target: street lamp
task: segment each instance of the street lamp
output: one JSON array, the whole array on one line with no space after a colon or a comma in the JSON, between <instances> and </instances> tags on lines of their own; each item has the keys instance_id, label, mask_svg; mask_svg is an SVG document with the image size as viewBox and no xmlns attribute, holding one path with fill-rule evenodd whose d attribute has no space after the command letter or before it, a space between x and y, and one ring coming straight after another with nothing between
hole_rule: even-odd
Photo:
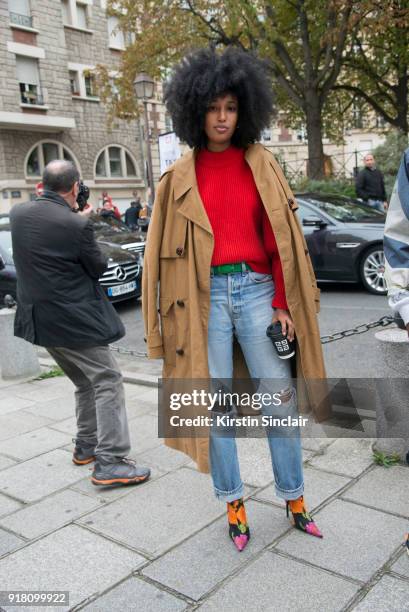
<instances>
[{"instance_id":1,"label":"street lamp","mask_svg":"<svg viewBox=\"0 0 409 612\"><path fill-rule=\"evenodd\" d=\"M148 99L153 98L154 85L154 81L150 76L145 73L138 74L133 83L136 96L143 104L144 110L145 135L147 154L146 156L148 169L148 185L150 190L152 203L154 199L154 189L153 172L151 150L149 132L148 112L147 109Z\"/></svg>"}]
</instances>

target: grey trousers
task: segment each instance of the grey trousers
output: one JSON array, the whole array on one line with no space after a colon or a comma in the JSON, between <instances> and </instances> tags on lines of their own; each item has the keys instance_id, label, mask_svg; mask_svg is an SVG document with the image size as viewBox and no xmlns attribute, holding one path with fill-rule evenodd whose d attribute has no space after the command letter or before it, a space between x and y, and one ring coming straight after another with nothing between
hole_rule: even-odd
<instances>
[{"instance_id":1,"label":"grey trousers","mask_svg":"<svg viewBox=\"0 0 409 612\"><path fill-rule=\"evenodd\" d=\"M77 433L76 437L78 441L97 446L94 453L103 460L113 463L118 462L130 452L130 439L125 404L124 390L121 373L115 359L107 346L98 346L89 348L75 349L47 347L48 351L76 388L75 394L76 402Z\"/></svg>"}]
</instances>

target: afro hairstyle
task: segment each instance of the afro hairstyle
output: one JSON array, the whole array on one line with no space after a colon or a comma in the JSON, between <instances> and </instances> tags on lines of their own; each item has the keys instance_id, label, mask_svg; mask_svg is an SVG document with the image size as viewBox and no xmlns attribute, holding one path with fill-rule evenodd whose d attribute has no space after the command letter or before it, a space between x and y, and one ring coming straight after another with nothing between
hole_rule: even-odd
<instances>
[{"instance_id":1,"label":"afro hairstyle","mask_svg":"<svg viewBox=\"0 0 409 612\"><path fill-rule=\"evenodd\" d=\"M204 130L205 116L210 103L219 96L228 92L234 94L238 100L238 125L232 139L232 145L243 148L260 139L261 131L270 125L270 120L273 113L273 92L267 63L252 53L230 46L221 55L211 48L197 50L184 58L173 70L171 75L165 86L164 95L165 104L171 116L175 132L179 138L193 148L201 148L206 146L207 139Z\"/></svg>"}]
</instances>

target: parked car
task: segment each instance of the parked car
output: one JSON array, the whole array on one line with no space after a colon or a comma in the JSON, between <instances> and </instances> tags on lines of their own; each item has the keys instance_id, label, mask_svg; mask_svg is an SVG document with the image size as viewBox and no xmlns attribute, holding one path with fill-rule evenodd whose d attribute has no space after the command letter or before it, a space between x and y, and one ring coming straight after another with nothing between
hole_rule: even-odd
<instances>
[{"instance_id":1,"label":"parked car","mask_svg":"<svg viewBox=\"0 0 409 612\"><path fill-rule=\"evenodd\" d=\"M133 252L115 244L105 242L101 240L99 244L102 251L108 258L108 268L99 280L100 283L111 302L117 302L141 296L141 282L142 270L139 252ZM17 275L12 256L12 246L9 220L7 215L0 215L0 307L3 306L5 295L9 294L16 298Z\"/></svg>"},{"instance_id":2,"label":"parked car","mask_svg":"<svg viewBox=\"0 0 409 612\"><path fill-rule=\"evenodd\" d=\"M299 193L295 195L299 206L297 213L303 228L315 273L318 281L361 282L367 291L379 295L386 295L387 289L384 275L385 267L383 240L385 214L369 207L358 200L341 196L310 193Z\"/></svg>"},{"instance_id":3,"label":"parked car","mask_svg":"<svg viewBox=\"0 0 409 612\"><path fill-rule=\"evenodd\" d=\"M141 233L141 231L133 231L124 223L112 217L103 217L94 213L90 215L93 222L97 241L119 246L125 250L140 254L141 258L141 264L143 264L143 258L146 241L146 235Z\"/></svg>"}]
</instances>

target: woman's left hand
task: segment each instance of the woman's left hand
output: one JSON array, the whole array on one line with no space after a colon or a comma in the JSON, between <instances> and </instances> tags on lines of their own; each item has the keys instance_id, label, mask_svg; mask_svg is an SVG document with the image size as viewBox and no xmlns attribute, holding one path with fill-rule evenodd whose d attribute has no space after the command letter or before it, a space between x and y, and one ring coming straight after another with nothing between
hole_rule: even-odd
<instances>
[{"instance_id":1,"label":"woman's left hand","mask_svg":"<svg viewBox=\"0 0 409 612\"><path fill-rule=\"evenodd\" d=\"M290 342L294 340L295 330L293 321L290 314L288 310L281 309L276 307L275 312L272 321L272 323L280 322L282 329L282 333L287 337Z\"/></svg>"}]
</instances>

